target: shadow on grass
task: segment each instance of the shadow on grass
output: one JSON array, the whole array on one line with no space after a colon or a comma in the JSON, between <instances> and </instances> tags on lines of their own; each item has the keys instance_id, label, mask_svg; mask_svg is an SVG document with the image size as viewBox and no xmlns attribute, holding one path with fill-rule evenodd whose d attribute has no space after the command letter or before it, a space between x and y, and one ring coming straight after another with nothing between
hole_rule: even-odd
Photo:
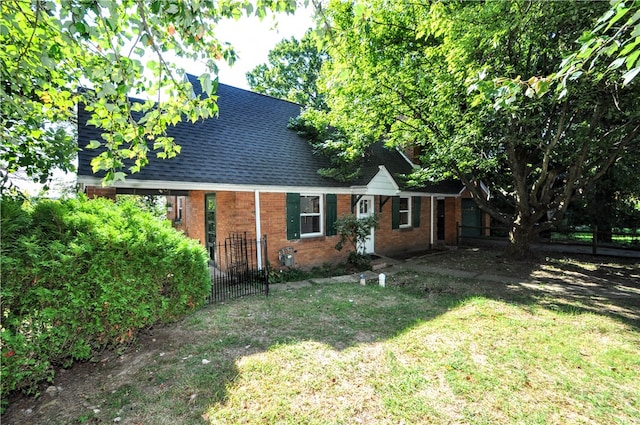
<instances>
[{"instance_id":1,"label":"shadow on grass","mask_svg":"<svg viewBox=\"0 0 640 425\"><path fill-rule=\"evenodd\" d=\"M285 345L309 341L325 344L335 350L345 350L359 345L385 341L404 333L421 323L433 320L474 298L483 297L524 306L539 306L568 314L594 313L610 317L625 323L636 330L640 329L640 283L637 277L637 267L623 268L603 264L594 271L579 263L562 265L576 280L572 283L551 275L535 282L520 282L516 279L496 281L432 274L410 269L387 277L388 288L351 284L314 285L290 291L273 291L269 297L256 296L208 306L178 323L153 330L141 337L137 349L124 354L103 368L80 364L58 376L52 385L64 388L56 397L44 393L39 399L22 398L14 399L8 411L2 418L2 424L37 423L109 423L119 416L128 423L155 423L160 415L176 423L201 423L203 413L212 406L227 403L230 389L239 373L238 362L248 356L261 354ZM505 263L498 266L507 269L512 265ZM80 394L90 394L83 402ZM92 406L102 412L93 414Z\"/></svg>"}]
</instances>

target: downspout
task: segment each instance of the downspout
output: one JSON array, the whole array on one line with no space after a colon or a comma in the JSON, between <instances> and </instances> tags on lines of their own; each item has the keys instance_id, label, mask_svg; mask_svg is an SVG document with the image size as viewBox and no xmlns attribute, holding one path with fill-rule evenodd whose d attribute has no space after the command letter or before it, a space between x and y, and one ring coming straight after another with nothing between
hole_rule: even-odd
<instances>
[{"instance_id":1,"label":"downspout","mask_svg":"<svg viewBox=\"0 0 640 425\"><path fill-rule=\"evenodd\" d=\"M254 194L255 198L254 202L255 206L255 215L256 237L256 247L257 265L259 270L262 270L262 256L261 235L262 237L261 228L260 203L260 198L259 191L255 190Z\"/></svg>"},{"instance_id":2,"label":"downspout","mask_svg":"<svg viewBox=\"0 0 640 425\"><path fill-rule=\"evenodd\" d=\"M431 202L430 213L430 248L433 248L434 244L434 221L435 213L434 215L435 200L433 194L430 198Z\"/></svg>"}]
</instances>

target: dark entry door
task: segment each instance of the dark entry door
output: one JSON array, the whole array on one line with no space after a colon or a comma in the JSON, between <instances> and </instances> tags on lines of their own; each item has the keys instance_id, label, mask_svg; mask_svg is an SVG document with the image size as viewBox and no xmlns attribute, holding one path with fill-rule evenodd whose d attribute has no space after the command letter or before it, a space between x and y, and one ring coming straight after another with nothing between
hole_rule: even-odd
<instances>
[{"instance_id":1,"label":"dark entry door","mask_svg":"<svg viewBox=\"0 0 640 425\"><path fill-rule=\"evenodd\" d=\"M466 237L482 236L482 212L476 203L471 199L462 199L462 227L461 236Z\"/></svg>"},{"instance_id":2,"label":"dark entry door","mask_svg":"<svg viewBox=\"0 0 640 425\"><path fill-rule=\"evenodd\" d=\"M206 244L211 260L215 261L216 243L216 197L215 193L205 195L205 220Z\"/></svg>"},{"instance_id":3,"label":"dark entry door","mask_svg":"<svg viewBox=\"0 0 640 425\"><path fill-rule=\"evenodd\" d=\"M438 199L437 202L437 222L436 226L437 228L437 240L445 240L445 203L444 199Z\"/></svg>"}]
</instances>

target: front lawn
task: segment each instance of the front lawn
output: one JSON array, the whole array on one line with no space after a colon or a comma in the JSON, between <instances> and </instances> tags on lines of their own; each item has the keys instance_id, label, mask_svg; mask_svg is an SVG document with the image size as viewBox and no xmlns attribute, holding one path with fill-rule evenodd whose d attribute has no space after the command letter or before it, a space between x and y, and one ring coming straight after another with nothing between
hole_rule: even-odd
<instances>
[{"instance_id":1,"label":"front lawn","mask_svg":"<svg viewBox=\"0 0 640 425\"><path fill-rule=\"evenodd\" d=\"M86 394L85 410L78 408L71 417L63 417L63 409L55 409L39 423L216 424L357 424L414 424L418 423L521 424L638 424L640 416L640 325L635 322L591 312L554 300L552 295L533 294L507 285L408 272L388 277L388 288L350 284L315 285L291 291L273 291L269 297L253 297L207 307L174 326L157 330L140 343L140 352L105 362L123 363L121 369L101 374L99 363L91 377L93 391Z\"/></svg>"}]
</instances>

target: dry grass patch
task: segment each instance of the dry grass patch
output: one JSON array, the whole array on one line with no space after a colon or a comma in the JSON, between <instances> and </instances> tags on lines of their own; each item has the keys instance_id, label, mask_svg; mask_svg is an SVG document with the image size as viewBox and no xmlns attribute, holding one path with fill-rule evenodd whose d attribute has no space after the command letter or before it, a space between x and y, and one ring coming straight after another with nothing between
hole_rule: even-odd
<instances>
[{"instance_id":1,"label":"dry grass patch","mask_svg":"<svg viewBox=\"0 0 640 425\"><path fill-rule=\"evenodd\" d=\"M483 298L473 298L433 320L420 322L388 340L355 346L341 351L321 342L310 340L275 346L265 352L237 360L238 376L227 388L228 398L207 408L206 417L211 423L288 423L294 424L389 423L634 423L640 415L640 406L636 396L640 391L640 341L636 332L615 321L590 314L563 314L536 307L528 308Z\"/></svg>"},{"instance_id":2,"label":"dry grass patch","mask_svg":"<svg viewBox=\"0 0 640 425\"><path fill-rule=\"evenodd\" d=\"M268 297L253 297L205 308L178 324L157 330L140 340L139 348L120 356L106 355L103 361L64 373L69 381L53 383L64 388L59 398L20 399L1 420L3 424L110 424L355 424L359 423L394 424L515 424L640 424L640 323L606 312L569 303L564 294L520 286L410 272L387 277L388 288L350 284L315 285L288 292L274 292ZM586 297L569 301L586 303ZM638 300L629 298L627 307Z\"/></svg>"}]
</instances>

